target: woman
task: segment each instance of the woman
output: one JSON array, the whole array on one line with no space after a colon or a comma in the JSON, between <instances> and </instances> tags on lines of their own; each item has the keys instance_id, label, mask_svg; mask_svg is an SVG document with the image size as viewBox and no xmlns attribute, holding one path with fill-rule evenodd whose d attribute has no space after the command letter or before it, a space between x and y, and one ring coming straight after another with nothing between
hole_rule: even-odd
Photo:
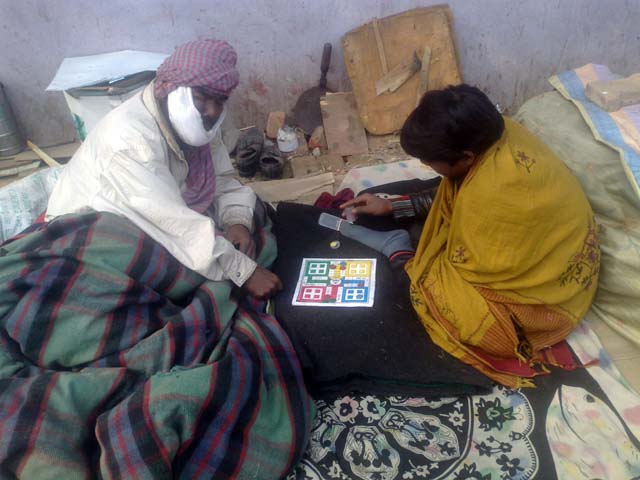
<instances>
[{"instance_id":1,"label":"woman","mask_svg":"<svg viewBox=\"0 0 640 480\"><path fill-rule=\"evenodd\" d=\"M444 177L437 190L391 200L364 194L345 204L344 208L354 206L357 214L390 215L400 218L422 215L426 220L415 257L407 262L405 269L411 280L411 295L413 306L434 342L454 356L478 369L496 381L511 387L533 385L524 378L537 374L544 363L554 363L545 349L565 338L588 310L596 291L600 256L593 214L579 183L555 155L522 126L500 115L487 97L479 90L465 84L427 93L401 129L401 144L406 152L418 158Z\"/></svg>"}]
</instances>

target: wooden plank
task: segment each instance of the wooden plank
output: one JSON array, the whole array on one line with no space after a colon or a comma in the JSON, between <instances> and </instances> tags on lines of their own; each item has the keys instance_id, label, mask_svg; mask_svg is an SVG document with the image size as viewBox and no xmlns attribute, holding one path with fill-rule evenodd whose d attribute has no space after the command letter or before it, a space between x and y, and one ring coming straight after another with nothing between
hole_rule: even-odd
<instances>
[{"instance_id":1,"label":"wooden plank","mask_svg":"<svg viewBox=\"0 0 640 480\"><path fill-rule=\"evenodd\" d=\"M36 161L32 163L34 163L39 166L35 167L31 165L27 165L23 164L22 167L27 167L27 169L22 169L18 173L10 175L4 176L0 170L0 188L4 187L20 180L28 176L41 170L47 169L50 167L43 165L41 161Z\"/></svg>"},{"instance_id":2,"label":"wooden plank","mask_svg":"<svg viewBox=\"0 0 640 480\"><path fill-rule=\"evenodd\" d=\"M376 94L379 95L388 92L392 93L399 89L405 82L421 69L421 61L418 57L415 51L408 56L397 66L381 78L376 83Z\"/></svg>"},{"instance_id":3,"label":"wooden plank","mask_svg":"<svg viewBox=\"0 0 640 480\"><path fill-rule=\"evenodd\" d=\"M416 101L416 107L417 107L428 88L428 79L429 67L431 59L431 49L427 46L425 46L423 56L421 62L421 67L419 84L417 92Z\"/></svg>"},{"instance_id":4,"label":"wooden plank","mask_svg":"<svg viewBox=\"0 0 640 480\"><path fill-rule=\"evenodd\" d=\"M342 92L340 93L329 93L324 97L322 97L320 103L326 139L329 151L342 156L351 155L368 152L368 147L366 133L360 120L354 96L352 92Z\"/></svg>"},{"instance_id":5,"label":"wooden plank","mask_svg":"<svg viewBox=\"0 0 640 480\"><path fill-rule=\"evenodd\" d=\"M22 166L23 166L27 163L31 163L36 162L40 163L40 157L33 160L29 160L28 162L24 161L16 161L14 157L4 157L0 159L0 170L8 170Z\"/></svg>"},{"instance_id":6,"label":"wooden plank","mask_svg":"<svg viewBox=\"0 0 640 480\"><path fill-rule=\"evenodd\" d=\"M27 146L35 153L50 167L59 167L61 164L49 156L46 152L42 151L39 147L29 140L27 140Z\"/></svg>"},{"instance_id":7,"label":"wooden plank","mask_svg":"<svg viewBox=\"0 0 640 480\"><path fill-rule=\"evenodd\" d=\"M298 200L306 196L319 195L323 191L328 190L332 191L335 179L332 173L325 173L325 174L308 177L248 183L257 195L264 201L268 202L291 201Z\"/></svg>"},{"instance_id":8,"label":"wooden plank","mask_svg":"<svg viewBox=\"0 0 640 480\"><path fill-rule=\"evenodd\" d=\"M382 72L386 75L389 71L383 44L380 31L378 19L374 18L373 22L373 26L377 47L378 54L380 61Z\"/></svg>"},{"instance_id":9,"label":"wooden plank","mask_svg":"<svg viewBox=\"0 0 640 480\"><path fill-rule=\"evenodd\" d=\"M361 120L365 128L372 134L381 135L398 131L415 106L420 81L419 75L415 75L406 81L395 93L377 96L375 82L385 74L380 63L374 23L370 22L346 34L342 43L346 68L352 84ZM395 68L410 51L417 51L420 59L424 54L424 49L427 44L431 49L431 60L428 73L428 89L436 89L461 83L462 77L460 73L450 21L451 12L447 6L439 6L416 9L378 20L378 31L382 37L386 61L391 69Z\"/></svg>"},{"instance_id":10,"label":"wooden plank","mask_svg":"<svg viewBox=\"0 0 640 480\"><path fill-rule=\"evenodd\" d=\"M49 147L41 147L41 149L54 159L63 159L72 157L73 155L81 145L79 142L75 142ZM31 150L26 150L13 157L9 157L18 162L27 162L41 159L36 153Z\"/></svg>"},{"instance_id":11,"label":"wooden plank","mask_svg":"<svg viewBox=\"0 0 640 480\"><path fill-rule=\"evenodd\" d=\"M17 164L17 162L13 163L10 167L0 163L0 178L5 177L9 177L27 172L34 171L38 168L40 164L40 160L38 160L28 163L23 163Z\"/></svg>"}]
</instances>

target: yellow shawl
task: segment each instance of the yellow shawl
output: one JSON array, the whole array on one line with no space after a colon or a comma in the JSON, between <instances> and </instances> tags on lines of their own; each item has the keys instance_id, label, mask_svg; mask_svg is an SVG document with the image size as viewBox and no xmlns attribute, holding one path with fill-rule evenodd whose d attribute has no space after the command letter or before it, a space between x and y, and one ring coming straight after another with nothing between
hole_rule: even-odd
<instances>
[{"instance_id":1,"label":"yellow shawl","mask_svg":"<svg viewBox=\"0 0 640 480\"><path fill-rule=\"evenodd\" d=\"M512 369L504 368L505 360L516 358L531 365L542 360L541 351L565 338L588 310L596 291L600 256L593 214L579 183L566 167L553 153L522 126L505 118L505 131L501 139L486 152L462 181L447 178L443 180L424 228L415 257L405 268L411 279L411 295L414 308L434 342L457 358L473 366L494 380L510 387L531 386L531 381L526 380Z\"/></svg>"}]
</instances>

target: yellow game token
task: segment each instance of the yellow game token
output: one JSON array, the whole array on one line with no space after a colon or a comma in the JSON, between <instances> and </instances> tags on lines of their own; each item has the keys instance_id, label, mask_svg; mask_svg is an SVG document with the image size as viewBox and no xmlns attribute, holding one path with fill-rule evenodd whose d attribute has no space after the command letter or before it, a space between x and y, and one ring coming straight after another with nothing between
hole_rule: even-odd
<instances>
[{"instance_id":1,"label":"yellow game token","mask_svg":"<svg viewBox=\"0 0 640 480\"><path fill-rule=\"evenodd\" d=\"M336 240L330 242L330 247L333 249L338 249L340 246L340 242Z\"/></svg>"}]
</instances>

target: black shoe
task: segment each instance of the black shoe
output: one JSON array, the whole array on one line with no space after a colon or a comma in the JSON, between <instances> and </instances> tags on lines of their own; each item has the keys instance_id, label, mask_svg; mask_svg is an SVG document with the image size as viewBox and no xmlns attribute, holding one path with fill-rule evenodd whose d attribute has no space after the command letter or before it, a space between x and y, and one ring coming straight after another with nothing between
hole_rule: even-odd
<instances>
[{"instance_id":1,"label":"black shoe","mask_svg":"<svg viewBox=\"0 0 640 480\"><path fill-rule=\"evenodd\" d=\"M284 167L284 159L276 145L265 145L261 155L259 165L261 173L265 178L272 179L276 179L281 178Z\"/></svg>"},{"instance_id":2,"label":"black shoe","mask_svg":"<svg viewBox=\"0 0 640 480\"><path fill-rule=\"evenodd\" d=\"M254 177L258 169L260 157L262 153L264 144L264 135L257 128L253 127L241 133L237 143L236 152L236 166L240 176L245 177Z\"/></svg>"}]
</instances>

